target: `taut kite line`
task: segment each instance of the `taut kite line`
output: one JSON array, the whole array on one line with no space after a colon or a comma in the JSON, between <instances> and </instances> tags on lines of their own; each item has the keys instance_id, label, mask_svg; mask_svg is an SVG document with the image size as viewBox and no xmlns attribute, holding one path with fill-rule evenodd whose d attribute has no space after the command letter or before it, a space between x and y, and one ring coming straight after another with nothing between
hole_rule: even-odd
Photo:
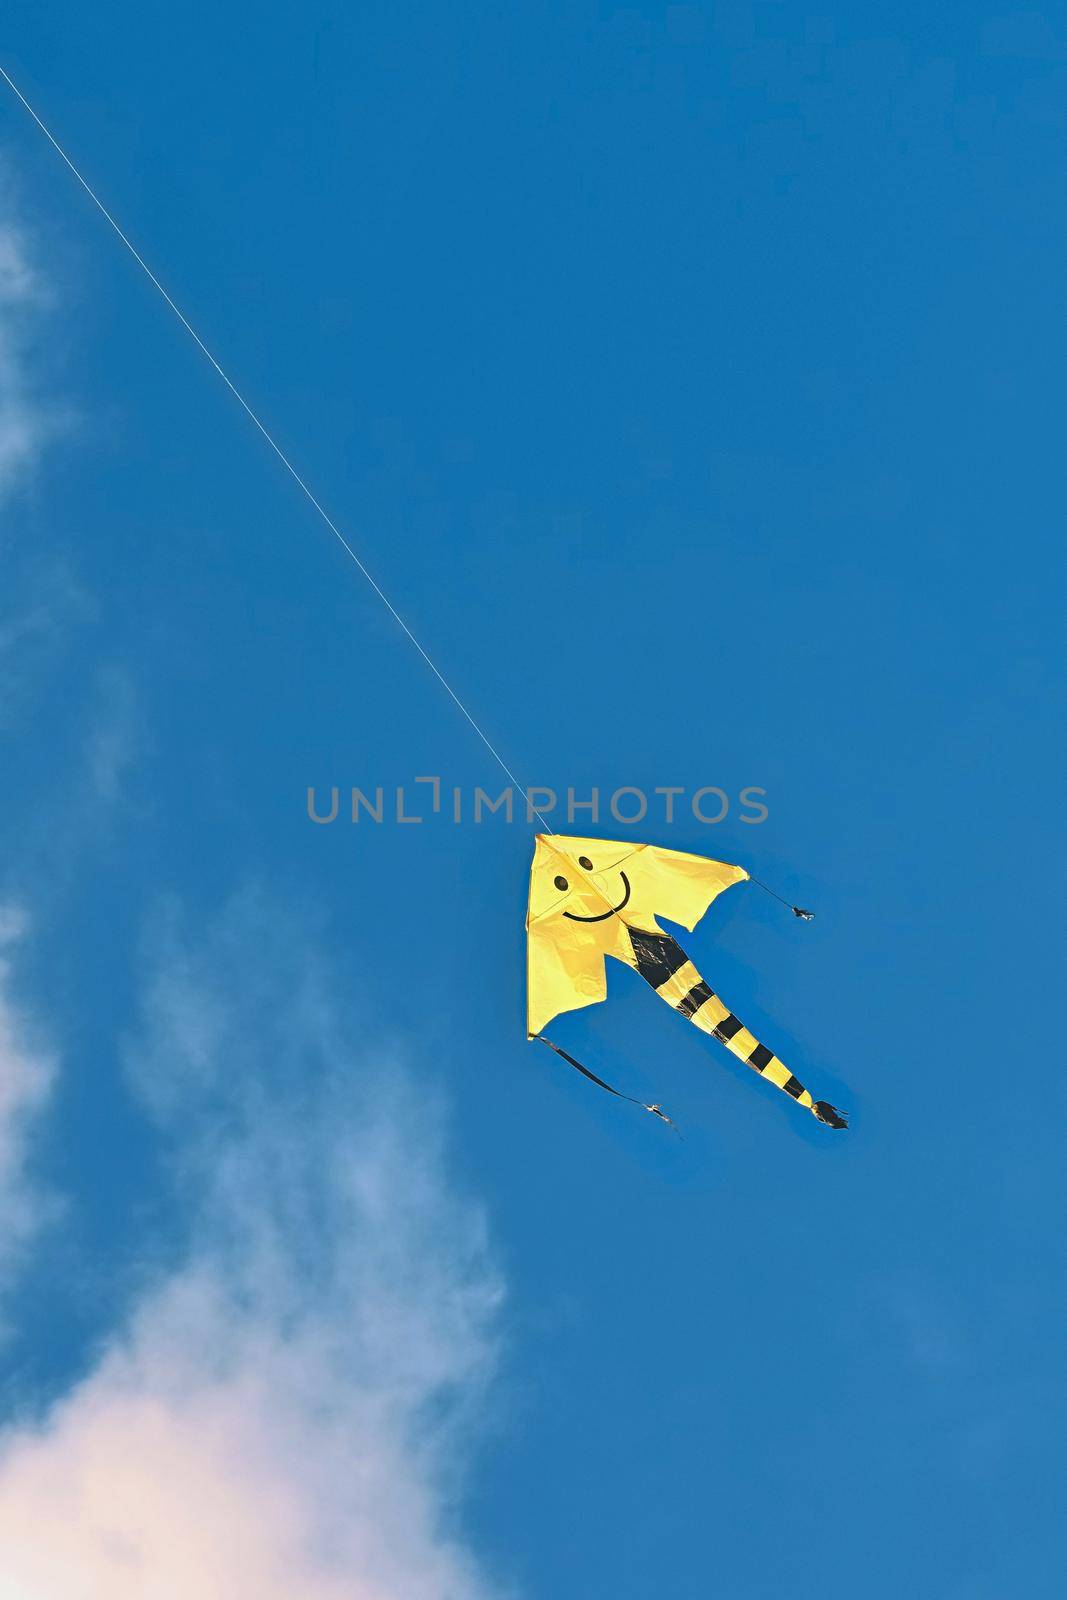
<instances>
[{"instance_id":1,"label":"taut kite line","mask_svg":"<svg viewBox=\"0 0 1067 1600\"><path fill-rule=\"evenodd\" d=\"M526 800L532 814L548 827L542 814L531 806L526 788L521 784L492 742L340 530L282 448L211 351L71 158L1 64L0 75L36 124L123 245L218 375L324 523L358 569L509 779Z\"/></svg>"}]
</instances>

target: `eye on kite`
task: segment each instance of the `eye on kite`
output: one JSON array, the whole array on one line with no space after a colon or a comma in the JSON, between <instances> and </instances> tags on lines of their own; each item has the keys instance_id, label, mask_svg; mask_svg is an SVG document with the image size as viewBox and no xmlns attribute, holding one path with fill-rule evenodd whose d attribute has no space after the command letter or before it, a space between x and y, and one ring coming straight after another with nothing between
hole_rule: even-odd
<instances>
[{"instance_id":1,"label":"eye on kite","mask_svg":"<svg viewBox=\"0 0 1067 1600\"><path fill-rule=\"evenodd\" d=\"M829 1127L845 1129L848 1120L826 1101L815 1101L784 1063L754 1036L709 987L679 944L657 925L657 913L692 930L720 892L750 877L744 868L696 855L627 842L538 834L530 876L528 915L528 1037L540 1039L586 1076L615 1095L621 1094L545 1037L541 1030L560 1013L603 1001L608 993L604 957L611 956L636 970L665 1001ZM669 1122L659 1105L644 1108ZM794 914L809 921L812 914L794 906Z\"/></svg>"}]
</instances>

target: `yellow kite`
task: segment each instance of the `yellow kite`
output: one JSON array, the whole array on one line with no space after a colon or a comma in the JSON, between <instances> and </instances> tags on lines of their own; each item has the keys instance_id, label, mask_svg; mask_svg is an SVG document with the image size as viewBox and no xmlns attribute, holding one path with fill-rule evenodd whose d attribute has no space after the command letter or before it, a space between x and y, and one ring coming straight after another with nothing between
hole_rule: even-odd
<instances>
[{"instance_id":1,"label":"yellow kite","mask_svg":"<svg viewBox=\"0 0 1067 1600\"><path fill-rule=\"evenodd\" d=\"M750 1033L705 982L677 942L657 925L656 913L691 930L721 891L750 877L744 868L692 854L627 842L538 834L530 876L528 915L528 1037L541 1039L573 1066L611 1093L620 1094L543 1036L542 1029L558 1014L603 1001L608 993L604 957L611 956L633 968L679 1013L725 1044L730 1051L830 1127L846 1128L846 1118L827 1102L814 1100L786 1066ZM795 915L810 920L811 914L794 906ZM644 1108L668 1120L657 1105Z\"/></svg>"}]
</instances>

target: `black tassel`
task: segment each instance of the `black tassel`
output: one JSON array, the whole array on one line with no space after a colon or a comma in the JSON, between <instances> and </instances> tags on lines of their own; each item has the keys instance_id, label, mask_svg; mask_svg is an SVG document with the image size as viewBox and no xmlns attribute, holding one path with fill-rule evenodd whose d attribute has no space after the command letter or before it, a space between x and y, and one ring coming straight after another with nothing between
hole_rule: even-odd
<instances>
[{"instance_id":1,"label":"black tassel","mask_svg":"<svg viewBox=\"0 0 1067 1600\"><path fill-rule=\"evenodd\" d=\"M809 922L814 919L814 912L794 905L792 908L794 915L798 918Z\"/></svg>"},{"instance_id":2,"label":"black tassel","mask_svg":"<svg viewBox=\"0 0 1067 1600\"><path fill-rule=\"evenodd\" d=\"M847 1117L841 1113L828 1102L816 1101L813 1106L813 1111L818 1120L825 1125L837 1129L846 1129L848 1125Z\"/></svg>"}]
</instances>

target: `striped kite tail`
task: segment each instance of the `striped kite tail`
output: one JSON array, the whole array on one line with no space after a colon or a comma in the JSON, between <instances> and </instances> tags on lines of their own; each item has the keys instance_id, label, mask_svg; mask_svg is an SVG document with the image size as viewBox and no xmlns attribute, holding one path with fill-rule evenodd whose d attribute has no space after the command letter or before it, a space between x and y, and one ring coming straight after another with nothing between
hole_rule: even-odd
<instances>
[{"instance_id":1,"label":"striped kite tail","mask_svg":"<svg viewBox=\"0 0 1067 1600\"><path fill-rule=\"evenodd\" d=\"M703 1031L719 1039L733 1054L814 1114L819 1121L833 1128L847 1128L847 1119L828 1102L814 1101L810 1093L769 1049L759 1042L709 987L676 941L668 935L646 933L631 926L628 930L634 954L633 966L664 1000Z\"/></svg>"}]
</instances>

